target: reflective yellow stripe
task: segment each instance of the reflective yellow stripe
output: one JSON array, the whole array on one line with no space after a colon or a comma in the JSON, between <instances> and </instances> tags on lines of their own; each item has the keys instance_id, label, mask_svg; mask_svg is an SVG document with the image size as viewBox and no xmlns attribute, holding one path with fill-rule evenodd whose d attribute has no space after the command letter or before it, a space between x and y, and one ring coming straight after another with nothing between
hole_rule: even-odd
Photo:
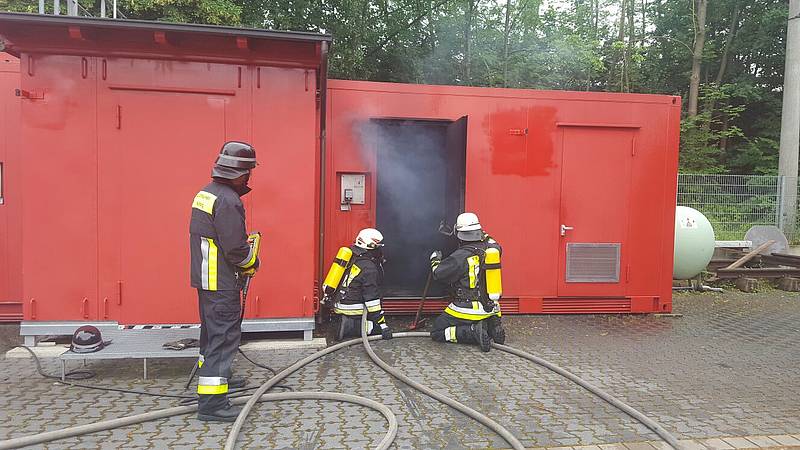
<instances>
[{"instance_id":1,"label":"reflective yellow stripe","mask_svg":"<svg viewBox=\"0 0 800 450\"><path fill-rule=\"evenodd\" d=\"M445 309L445 313L446 313L454 317L467 320L476 321L484 319L493 315L493 313L473 314L469 314L453 310L449 306Z\"/></svg>"},{"instance_id":2,"label":"reflective yellow stripe","mask_svg":"<svg viewBox=\"0 0 800 450\"><path fill-rule=\"evenodd\" d=\"M197 394L209 395L224 394L228 392L228 384L224 384L222 385L198 385Z\"/></svg>"},{"instance_id":3,"label":"reflective yellow stripe","mask_svg":"<svg viewBox=\"0 0 800 450\"><path fill-rule=\"evenodd\" d=\"M480 269L480 258L478 255L474 255L467 258L468 266L470 290L476 288Z\"/></svg>"},{"instance_id":4,"label":"reflective yellow stripe","mask_svg":"<svg viewBox=\"0 0 800 450\"><path fill-rule=\"evenodd\" d=\"M198 368L201 368L204 362L204 357L203 355L199 355L198 364L197 362Z\"/></svg>"},{"instance_id":5,"label":"reflective yellow stripe","mask_svg":"<svg viewBox=\"0 0 800 450\"><path fill-rule=\"evenodd\" d=\"M457 327L453 326L445 329L445 339L450 342L457 342L456 333L456 328Z\"/></svg>"},{"instance_id":6,"label":"reflective yellow stripe","mask_svg":"<svg viewBox=\"0 0 800 450\"><path fill-rule=\"evenodd\" d=\"M335 308L335 313L344 315L353 316L360 316L364 313L361 311L342 309Z\"/></svg>"},{"instance_id":7,"label":"reflective yellow stripe","mask_svg":"<svg viewBox=\"0 0 800 450\"><path fill-rule=\"evenodd\" d=\"M347 278L343 281L342 286L343 287L348 287L351 281L353 280L360 274L361 270L357 265L353 264L348 274Z\"/></svg>"},{"instance_id":8,"label":"reflective yellow stripe","mask_svg":"<svg viewBox=\"0 0 800 450\"><path fill-rule=\"evenodd\" d=\"M193 202L192 207L198 209L207 213L212 214L214 204L217 198L218 197L214 195L205 191L201 191L196 194Z\"/></svg>"},{"instance_id":9,"label":"reflective yellow stripe","mask_svg":"<svg viewBox=\"0 0 800 450\"><path fill-rule=\"evenodd\" d=\"M208 239L209 246L208 255L208 290L215 291L217 290L217 278L218 266L217 268L218 249L213 239Z\"/></svg>"}]
</instances>

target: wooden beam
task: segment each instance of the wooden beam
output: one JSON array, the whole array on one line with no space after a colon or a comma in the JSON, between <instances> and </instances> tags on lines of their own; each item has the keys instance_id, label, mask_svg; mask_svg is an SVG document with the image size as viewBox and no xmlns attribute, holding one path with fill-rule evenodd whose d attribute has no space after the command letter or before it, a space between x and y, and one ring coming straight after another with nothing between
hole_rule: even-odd
<instances>
[{"instance_id":1,"label":"wooden beam","mask_svg":"<svg viewBox=\"0 0 800 450\"><path fill-rule=\"evenodd\" d=\"M735 269L740 267L760 253L762 251L766 249L776 242L773 240L769 240L759 246L755 249L749 252L725 268L724 270Z\"/></svg>"}]
</instances>

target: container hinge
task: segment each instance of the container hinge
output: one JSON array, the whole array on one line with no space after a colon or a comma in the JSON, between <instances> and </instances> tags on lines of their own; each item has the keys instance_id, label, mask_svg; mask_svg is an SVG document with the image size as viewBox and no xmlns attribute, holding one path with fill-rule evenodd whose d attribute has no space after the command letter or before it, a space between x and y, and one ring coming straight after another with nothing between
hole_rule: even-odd
<instances>
[{"instance_id":1,"label":"container hinge","mask_svg":"<svg viewBox=\"0 0 800 450\"><path fill-rule=\"evenodd\" d=\"M629 283L630 281L630 265L626 265L626 283Z\"/></svg>"},{"instance_id":2,"label":"container hinge","mask_svg":"<svg viewBox=\"0 0 800 450\"><path fill-rule=\"evenodd\" d=\"M44 92L34 91L30 91L22 89L15 89L15 96L25 98L31 100L39 100L44 99Z\"/></svg>"},{"instance_id":3,"label":"container hinge","mask_svg":"<svg viewBox=\"0 0 800 450\"><path fill-rule=\"evenodd\" d=\"M117 304L120 305L122 305L122 297L123 299L122 292L123 281L119 281L117 282L118 286L118 300Z\"/></svg>"},{"instance_id":4,"label":"container hinge","mask_svg":"<svg viewBox=\"0 0 800 450\"><path fill-rule=\"evenodd\" d=\"M631 156L635 156L636 152L636 136L634 136L632 137L631 150Z\"/></svg>"},{"instance_id":5,"label":"container hinge","mask_svg":"<svg viewBox=\"0 0 800 450\"><path fill-rule=\"evenodd\" d=\"M116 129L121 129L122 121L121 113L122 111L121 105L117 105L116 112Z\"/></svg>"}]
</instances>

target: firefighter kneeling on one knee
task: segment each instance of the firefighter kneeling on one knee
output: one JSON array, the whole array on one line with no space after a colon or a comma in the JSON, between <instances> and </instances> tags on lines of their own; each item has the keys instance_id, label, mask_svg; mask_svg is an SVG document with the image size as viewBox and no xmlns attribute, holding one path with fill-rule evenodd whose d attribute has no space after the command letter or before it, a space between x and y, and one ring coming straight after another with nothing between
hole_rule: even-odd
<instances>
[{"instance_id":1,"label":"firefighter kneeling on one knee","mask_svg":"<svg viewBox=\"0 0 800 450\"><path fill-rule=\"evenodd\" d=\"M349 337L357 337L361 335L361 320L364 306L367 308L367 332L371 335L381 334L384 339L392 339L392 332L386 322L382 309L380 291L383 280L383 236L377 229L368 228L360 231L353 246L340 248L323 286L327 295L332 295L335 301L334 312L342 316L338 336L339 340Z\"/></svg>"},{"instance_id":2,"label":"firefighter kneeling on one knee","mask_svg":"<svg viewBox=\"0 0 800 450\"><path fill-rule=\"evenodd\" d=\"M473 344L479 345L482 351L489 352L492 340L501 345L505 342L505 331L501 324L501 315L499 301L501 293L500 270L500 256L502 249L495 240L483 232L477 216L469 212L459 215L454 230L459 240L459 248L443 260L441 251L434 251L430 258L433 278L449 285L452 297L452 301L445 310L434 322L431 336L435 341Z\"/></svg>"}]
</instances>

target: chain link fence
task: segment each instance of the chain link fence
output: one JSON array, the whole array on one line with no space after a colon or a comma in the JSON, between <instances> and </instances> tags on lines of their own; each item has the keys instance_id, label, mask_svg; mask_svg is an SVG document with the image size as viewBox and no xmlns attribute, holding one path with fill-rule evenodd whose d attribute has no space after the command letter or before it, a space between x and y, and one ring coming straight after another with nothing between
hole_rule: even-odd
<instances>
[{"instance_id":1,"label":"chain link fence","mask_svg":"<svg viewBox=\"0 0 800 450\"><path fill-rule=\"evenodd\" d=\"M785 206L786 201L792 201L788 186L797 186L797 181L784 176L744 175L679 174L677 204L694 208L703 213L713 225L717 240L741 240L752 225L774 225L783 230L789 241L796 244L800 242L800 188L794 198L793 207ZM794 215L795 225L791 226L786 220Z\"/></svg>"}]
</instances>

